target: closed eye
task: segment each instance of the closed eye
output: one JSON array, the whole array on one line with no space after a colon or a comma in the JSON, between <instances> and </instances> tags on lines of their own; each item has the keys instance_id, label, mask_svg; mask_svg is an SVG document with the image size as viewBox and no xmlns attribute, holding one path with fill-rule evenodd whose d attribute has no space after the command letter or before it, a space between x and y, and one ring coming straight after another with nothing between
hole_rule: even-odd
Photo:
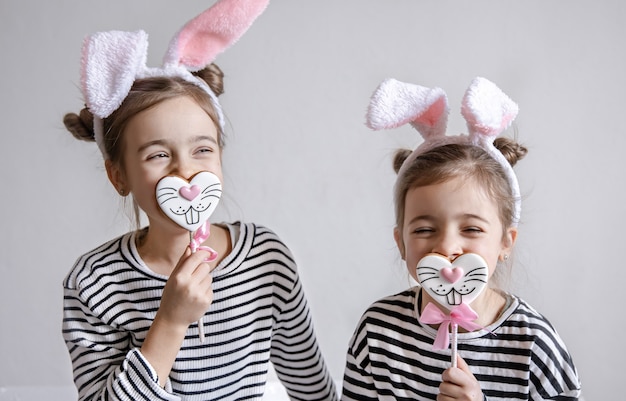
<instances>
[{"instance_id":1,"label":"closed eye","mask_svg":"<svg viewBox=\"0 0 626 401\"><path fill-rule=\"evenodd\" d=\"M150 154L147 158L147 160L150 160L164 158L169 157L169 155L165 152L158 152L156 153Z\"/></svg>"},{"instance_id":2,"label":"closed eye","mask_svg":"<svg viewBox=\"0 0 626 401\"><path fill-rule=\"evenodd\" d=\"M419 227L413 230L414 235L415 234L420 235L427 235L435 232L436 231L432 228L428 227Z\"/></svg>"},{"instance_id":3,"label":"closed eye","mask_svg":"<svg viewBox=\"0 0 626 401\"><path fill-rule=\"evenodd\" d=\"M214 151L214 149L210 147L203 147L196 150L196 153L213 153Z\"/></svg>"}]
</instances>

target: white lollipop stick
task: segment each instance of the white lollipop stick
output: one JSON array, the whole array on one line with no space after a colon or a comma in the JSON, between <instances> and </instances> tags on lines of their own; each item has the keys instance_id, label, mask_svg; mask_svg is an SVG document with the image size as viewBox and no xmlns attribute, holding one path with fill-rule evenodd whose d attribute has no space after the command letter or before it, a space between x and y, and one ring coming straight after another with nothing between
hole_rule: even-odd
<instances>
[{"instance_id":1,"label":"white lollipop stick","mask_svg":"<svg viewBox=\"0 0 626 401\"><path fill-rule=\"evenodd\" d=\"M201 247L202 242L207 239L210 234L210 226L208 219L215 209L220 199L222 191L221 183L218 177L212 173L204 171L197 174L189 181L177 176L165 176L157 183L156 192L157 202L164 213L177 224L189 231L190 241L190 248L192 253ZM199 341L204 342L205 336L202 316L198 321ZM216 252L208 248L211 253L210 260L214 260L217 256Z\"/></svg>"},{"instance_id":2,"label":"white lollipop stick","mask_svg":"<svg viewBox=\"0 0 626 401\"><path fill-rule=\"evenodd\" d=\"M199 335L200 342L204 342L205 338L204 326L203 317L200 317L197 322ZM193 233L191 230L189 233L190 240L190 244L194 242L194 238ZM191 247L191 252L194 253L196 249L194 248L196 247Z\"/></svg>"},{"instance_id":3,"label":"white lollipop stick","mask_svg":"<svg viewBox=\"0 0 626 401\"><path fill-rule=\"evenodd\" d=\"M451 327L451 366L453 367L457 367L457 351L458 341L457 337L458 333L458 324L452 322Z\"/></svg>"}]
</instances>

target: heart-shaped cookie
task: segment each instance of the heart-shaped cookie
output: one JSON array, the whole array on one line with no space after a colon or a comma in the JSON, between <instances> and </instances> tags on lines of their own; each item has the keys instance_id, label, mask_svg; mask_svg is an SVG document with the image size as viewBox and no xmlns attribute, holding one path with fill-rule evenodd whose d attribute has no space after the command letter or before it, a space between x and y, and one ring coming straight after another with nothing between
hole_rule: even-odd
<instances>
[{"instance_id":1,"label":"heart-shaped cookie","mask_svg":"<svg viewBox=\"0 0 626 401\"><path fill-rule=\"evenodd\" d=\"M481 256L471 253L467 253L459 256L451 262L446 258L437 254L428 254L417 263L417 279L420 284L436 302L449 310L462 303L469 304L478 297L482 290L486 287L488 278L488 266L486 262Z\"/></svg>"},{"instance_id":2,"label":"heart-shaped cookie","mask_svg":"<svg viewBox=\"0 0 626 401\"><path fill-rule=\"evenodd\" d=\"M192 232L199 228L203 224L207 221L216 208L221 196L222 190L221 182L215 174L205 171L197 174L189 181L177 176L168 176L164 177L157 183L156 192L156 196L157 202L164 213L177 224L186 229Z\"/></svg>"}]
</instances>

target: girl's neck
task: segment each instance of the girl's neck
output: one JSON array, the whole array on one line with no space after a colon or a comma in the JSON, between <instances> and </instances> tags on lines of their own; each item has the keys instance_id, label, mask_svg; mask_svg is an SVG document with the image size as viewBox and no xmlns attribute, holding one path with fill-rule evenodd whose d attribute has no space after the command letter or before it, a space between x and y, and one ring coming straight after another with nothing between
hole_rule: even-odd
<instances>
[{"instance_id":1,"label":"girl's neck","mask_svg":"<svg viewBox=\"0 0 626 401\"><path fill-rule=\"evenodd\" d=\"M190 242L190 237L188 232L175 233L171 231L167 232L157 229L156 226L150 225L146 229L142 230L136 241L137 249L142 259L147 266L156 273L169 276Z\"/></svg>"},{"instance_id":2,"label":"girl's neck","mask_svg":"<svg viewBox=\"0 0 626 401\"><path fill-rule=\"evenodd\" d=\"M150 269L156 273L169 276L175 267L188 246L191 239L190 233L185 231L177 230L160 229L155 225L150 225L147 229L143 230L137 238L136 244L139 253L143 261ZM232 246L229 233L227 229L221 226L211 225L211 235L202 245L211 247L218 252L218 257L215 261L208 263L214 268L231 250Z\"/></svg>"}]
</instances>

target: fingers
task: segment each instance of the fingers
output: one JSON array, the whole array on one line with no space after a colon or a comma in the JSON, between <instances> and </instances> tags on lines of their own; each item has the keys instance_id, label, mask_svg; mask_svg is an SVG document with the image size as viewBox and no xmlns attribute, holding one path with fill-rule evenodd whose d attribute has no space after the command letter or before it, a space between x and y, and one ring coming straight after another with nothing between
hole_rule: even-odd
<instances>
[{"instance_id":1,"label":"fingers","mask_svg":"<svg viewBox=\"0 0 626 401\"><path fill-rule=\"evenodd\" d=\"M482 400L482 392L480 385L467 364L460 356L457 356L457 367L453 368L452 367L445 370L442 375L442 382L439 388L440 393L437 398L438 401L465 400L468 401L478 401Z\"/></svg>"},{"instance_id":2,"label":"fingers","mask_svg":"<svg viewBox=\"0 0 626 401\"><path fill-rule=\"evenodd\" d=\"M457 367L466 373L472 376L473 378L473 374L470 369L468 365L465 360L458 355L457 356Z\"/></svg>"},{"instance_id":3,"label":"fingers","mask_svg":"<svg viewBox=\"0 0 626 401\"><path fill-rule=\"evenodd\" d=\"M211 266L204 261L209 255L209 251L199 250L193 253L187 247L168 279L164 289L159 310L161 314L167 321L188 325L195 321L206 312L213 300Z\"/></svg>"}]
</instances>

